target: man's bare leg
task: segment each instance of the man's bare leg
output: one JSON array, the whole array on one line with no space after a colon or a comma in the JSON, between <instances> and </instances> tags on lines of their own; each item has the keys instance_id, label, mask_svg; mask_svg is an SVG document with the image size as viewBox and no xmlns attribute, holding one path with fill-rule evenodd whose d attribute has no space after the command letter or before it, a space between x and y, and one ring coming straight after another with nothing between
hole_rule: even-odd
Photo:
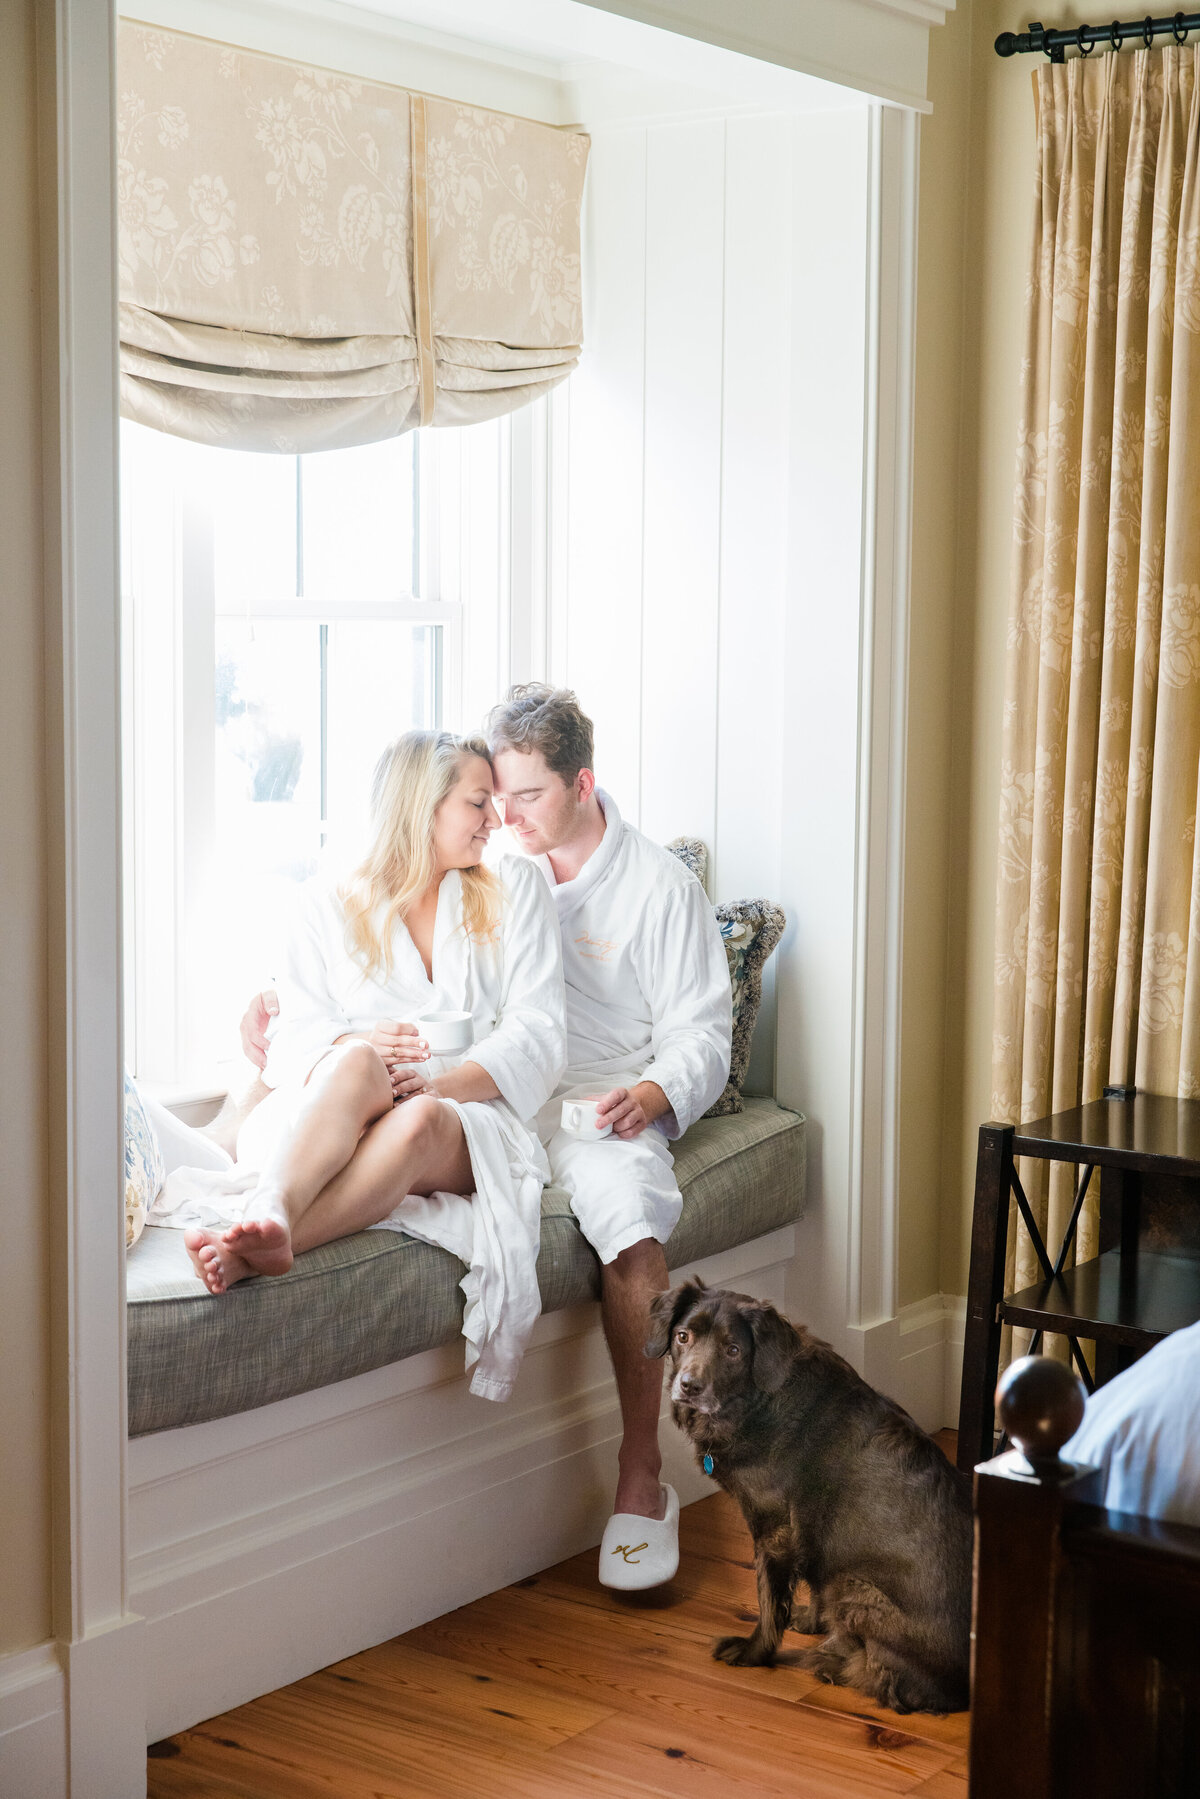
<instances>
[{"instance_id":1,"label":"man's bare leg","mask_svg":"<svg viewBox=\"0 0 1200 1799\"><path fill-rule=\"evenodd\" d=\"M662 1362L647 1359L643 1353L649 1329L649 1307L654 1296L668 1286L668 1271L662 1245L649 1237L631 1246L602 1268L602 1319L616 1379L623 1425L614 1513L631 1513L659 1520L665 1515L666 1495L660 1481L661 1461L658 1438L663 1372Z\"/></svg>"},{"instance_id":2,"label":"man's bare leg","mask_svg":"<svg viewBox=\"0 0 1200 1799\"><path fill-rule=\"evenodd\" d=\"M236 1092L228 1092L216 1117L203 1128L203 1133L214 1140L232 1158L236 1159L236 1142L242 1125L250 1114L272 1091L256 1073L248 1085Z\"/></svg>"}]
</instances>

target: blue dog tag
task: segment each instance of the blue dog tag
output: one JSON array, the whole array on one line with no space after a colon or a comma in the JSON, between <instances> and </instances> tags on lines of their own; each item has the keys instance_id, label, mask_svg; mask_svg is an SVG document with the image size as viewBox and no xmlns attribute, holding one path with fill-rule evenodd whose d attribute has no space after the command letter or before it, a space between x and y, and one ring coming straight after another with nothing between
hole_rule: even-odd
<instances>
[{"instance_id":1,"label":"blue dog tag","mask_svg":"<svg viewBox=\"0 0 1200 1799\"><path fill-rule=\"evenodd\" d=\"M712 1476L714 1469L714 1460L711 1453L706 1453L703 1458L702 1465L705 1475Z\"/></svg>"}]
</instances>

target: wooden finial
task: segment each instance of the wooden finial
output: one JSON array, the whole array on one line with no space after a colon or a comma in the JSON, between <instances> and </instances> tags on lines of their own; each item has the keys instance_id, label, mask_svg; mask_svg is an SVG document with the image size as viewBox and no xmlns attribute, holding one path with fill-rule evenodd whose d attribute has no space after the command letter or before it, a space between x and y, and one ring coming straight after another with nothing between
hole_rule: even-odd
<instances>
[{"instance_id":1,"label":"wooden finial","mask_svg":"<svg viewBox=\"0 0 1200 1799\"><path fill-rule=\"evenodd\" d=\"M1059 1451L1080 1425L1084 1412L1085 1394L1081 1383L1066 1365L1046 1356L1021 1357L1008 1367L996 1387L997 1416L1011 1441L1019 1448L1035 1473L1043 1476L1061 1473L1068 1466L1060 1460Z\"/></svg>"}]
</instances>

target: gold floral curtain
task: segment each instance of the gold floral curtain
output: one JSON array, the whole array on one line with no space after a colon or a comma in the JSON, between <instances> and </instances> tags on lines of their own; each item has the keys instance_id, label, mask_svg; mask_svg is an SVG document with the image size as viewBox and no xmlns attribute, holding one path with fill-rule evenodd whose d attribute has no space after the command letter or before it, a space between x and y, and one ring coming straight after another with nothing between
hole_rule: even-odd
<instances>
[{"instance_id":1,"label":"gold floral curtain","mask_svg":"<svg viewBox=\"0 0 1200 1799\"><path fill-rule=\"evenodd\" d=\"M1015 581L1009 631L1000 828L992 1100L997 1120L1018 1123L1098 1098L1110 1082L1177 1096L1200 1096L1200 886L1195 833L1200 738L1200 68L1194 48L1172 48L1042 66L1035 77L1039 168L1027 316L1015 515ZM1071 1170L1026 1164L1036 1216L1058 1242L1071 1205ZM1040 1279L1024 1229L1011 1236L1007 1289ZM1095 1254L1095 1205L1083 1219L1080 1256Z\"/></svg>"},{"instance_id":2,"label":"gold floral curtain","mask_svg":"<svg viewBox=\"0 0 1200 1799\"><path fill-rule=\"evenodd\" d=\"M140 422L197 440L259 450L317 450L369 442L424 424L467 424L514 409L563 380L578 360L582 338L579 219L588 144L587 136L124 21L119 27L118 192L122 411Z\"/></svg>"}]
</instances>

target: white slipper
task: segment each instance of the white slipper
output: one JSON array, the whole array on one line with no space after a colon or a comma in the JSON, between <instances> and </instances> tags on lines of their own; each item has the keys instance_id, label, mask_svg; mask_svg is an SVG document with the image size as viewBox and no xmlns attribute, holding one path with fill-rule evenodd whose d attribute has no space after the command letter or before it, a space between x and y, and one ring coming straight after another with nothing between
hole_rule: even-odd
<instances>
[{"instance_id":1,"label":"white slipper","mask_svg":"<svg viewBox=\"0 0 1200 1799\"><path fill-rule=\"evenodd\" d=\"M679 1561L678 1529L679 1525L679 1500L674 1488L666 1484L667 1503L664 1518L658 1521L638 1514L616 1513L610 1517L602 1539L599 1562L599 1583L611 1588L628 1591L648 1589L669 1582L677 1572Z\"/></svg>"}]
</instances>

